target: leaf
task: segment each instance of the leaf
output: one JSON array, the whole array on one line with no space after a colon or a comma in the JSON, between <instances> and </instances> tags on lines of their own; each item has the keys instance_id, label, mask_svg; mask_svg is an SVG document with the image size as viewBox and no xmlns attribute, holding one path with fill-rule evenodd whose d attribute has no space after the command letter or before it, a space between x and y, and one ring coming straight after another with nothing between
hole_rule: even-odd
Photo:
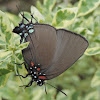
<instances>
[{"instance_id":1,"label":"leaf","mask_svg":"<svg viewBox=\"0 0 100 100\"><path fill-rule=\"evenodd\" d=\"M14 34L13 38L12 42L13 40L13 44L14 42L17 46L18 45L20 44L20 40L21 38L18 34Z\"/></svg>"},{"instance_id":2,"label":"leaf","mask_svg":"<svg viewBox=\"0 0 100 100\"><path fill-rule=\"evenodd\" d=\"M10 32L12 31L10 30L12 30L10 26L10 22L6 14L0 10L0 17L4 26L5 26L7 31ZM0 22L1 24L1 20Z\"/></svg>"},{"instance_id":3,"label":"leaf","mask_svg":"<svg viewBox=\"0 0 100 100\"><path fill-rule=\"evenodd\" d=\"M13 37L12 31L11 24L6 14L1 11L0 12L0 32L2 39L2 40L6 41L7 44L11 42L12 44L12 35Z\"/></svg>"},{"instance_id":4,"label":"leaf","mask_svg":"<svg viewBox=\"0 0 100 100\"><path fill-rule=\"evenodd\" d=\"M1 51L3 49L5 49L6 45L6 43L2 38L1 36L0 39L0 47Z\"/></svg>"},{"instance_id":5,"label":"leaf","mask_svg":"<svg viewBox=\"0 0 100 100\"><path fill-rule=\"evenodd\" d=\"M75 91L72 95L72 100L78 100L78 98L80 95L80 91Z\"/></svg>"},{"instance_id":6,"label":"leaf","mask_svg":"<svg viewBox=\"0 0 100 100\"><path fill-rule=\"evenodd\" d=\"M92 92L88 93L84 99L85 100L99 100L99 95L98 91L92 91L94 92L90 91Z\"/></svg>"},{"instance_id":7,"label":"leaf","mask_svg":"<svg viewBox=\"0 0 100 100\"><path fill-rule=\"evenodd\" d=\"M100 68L98 68L92 80L91 85L93 87L100 87Z\"/></svg>"},{"instance_id":8,"label":"leaf","mask_svg":"<svg viewBox=\"0 0 100 100\"><path fill-rule=\"evenodd\" d=\"M21 44L20 44L18 48L19 50L23 50L23 49L28 47L29 43L30 42L26 42Z\"/></svg>"},{"instance_id":9,"label":"leaf","mask_svg":"<svg viewBox=\"0 0 100 100\"><path fill-rule=\"evenodd\" d=\"M75 29L75 32L79 33L83 35L87 34L91 35L95 34L94 33L86 28L80 27L79 27Z\"/></svg>"},{"instance_id":10,"label":"leaf","mask_svg":"<svg viewBox=\"0 0 100 100\"><path fill-rule=\"evenodd\" d=\"M94 41L98 43L100 43L100 35L98 36L99 35L96 36Z\"/></svg>"},{"instance_id":11,"label":"leaf","mask_svg":"<svg viewBox=\"0 0 100 100\"><path fill-rule=\"evenodd\" d=\"M17 16L8 12L6 12L6 14L12 23L17 26L18 24L19 21L20 23L20 18ZM22 17L21 16L21 18L22 18Z\"/></svg>"},{"instance_id":12,"label":"leaf","mask_svg":"<svg viewBox=\"0 0 100 100\"><path fill-rule=\"evenodd\" d=\"M92 48L88 48L85 52L85 54L91 56L91 55L95 55L100 54L100 47L94 47Z\"/></svg>"},{"instance_id":13,"label":"leaf","mask_svg":"<svg viewBox=\"0 0 100 100\"><path fill-rule=\"evenodd\" d=\"M38 21L38 22L42 22L45 21L44 17L39 11L36 7L32 6L31 7L31 12Z\"/></svg>"},{"instance_id":14,"label":"leaf","mask_svg":"<svg viewBox=\"0 0 100 100\"><path fill-rule=\"evenodd\" d=\"M11 63L7 63L7 67L10 71L14 71L14 65Z\"/></svg>"},{"instance_id":15,"label":"leaf","mask_svg":"<svg viewBox=\"0 0 100 100\"><path fill-rule=\"evenodd\" d=\"M6 43L2 38L1 36L0 38L0 45L5 45Z\"/></svg>"},{"instance_id":16,"label":"leaf","mask_svg":"<svg viewBox=\"0 0 100 100\"><path fill-rule=\"evenodd\" d=\"M100 0L80 0L78 7L79 7L78 16L84 16L88 14L97 8L100 4Z\"/></svg>"},{"instance_id":17,"label":"leaf","mask_svg":"<svg viewBox=\"0 0 100 100\"><path fill-rule=\"evenodd\" d=\"M37 1L36 6L38 10L42 13L43 12L43 8L44 8L40 1Z\"/></svg>"},{"instance_id":18,"label":"leaf","mask_svg":"<svg viewBox=\"0 0 100 100\"><path fill-rule=\"evenodd\" d=\"M23 49L28 47L29 43L30 42L25 42L27 43L23 43L18 46L18 49L14 52L16 53L20 53Z\"/></svg>"},{"instance_id":19,"label":"leaf","mask_svg":"<svg viewBox=\"0 0 100 100\"><path fill-rule=\"evenodd\" d=\"M44 87L38 88L40 87L38 87L34 88L34 90L32 92L32 96L33 96L32 100L56 100L53 98L54 92L55 94L55 89L49 88L47 92L48 92L46 96L44 90L43 92ZM38 95L35 94L39 93L38 94Z\"/></svg>"},{"instance_id":20,"label":"leaf","mask_svg":"<svg viewBox=\"0 0 100 100\"><path fill-rule=\"evenodd\" d=\"M58 28L65 28L73 23L76 18L78 10L78 8L76 7L72 8L66 8L58 10L53 19L52 25Z\"/></svg>"},{"instance_id":21,"label":"leaf","mask_svg":"<svg viewBox=\"0 0 100 100\"><path fill-rule=\"evenodd\" d=\"M12 51L8 51L2 50L0 52L0 62L3 61L12 56Z\"/></svg>"},{"instance_id":22,"label":"leaf","mask_svg":"<svg viewBox=\"0 0 100 100\"><path fill-rule=\"evenodd\" d=\"M57 96L57 100L72 100L70 98L71 92L68 90L61 90L67 94L67 95L66 97L63 93L59 92Z\"/></svg>"},{"instance_id":23,"label":"leaf","mask_svg":"<svg viewBox=\"0 0 100 100\"><path fill-rule=\"evenodd\" d=\"M0 67L0 77L3 75L5 75L9 73L11 72L7 69L2 68L2 70Z\"/></svg>"},{"instance_id":24,"label":"leaf","mask_svg":"<svg viewBox=\"0 0 100 100\"><path fill-rule=\"evenodd\" d=\"M44 0L44 6L46 9L47 10L51 11L55 5L56 1L57 0Z\"/></svg>"},{"instance_id":25,"label":"leaf","mask_svg":"<svg viewBox=\"0 0 100 100\"><path fill-rule=\"evenodd\" d=\"M4 87L7 82L8 78L10 74L6 74L8 75L4 75L0 76L0 88L3 87Z\"/></svg>"},{"instance_id":26,"label":"leaf","mask_svg":"<svg viewBox=\"0 0 100 100\"><path fill-rule=\"evenodd\" d=\"M35 89L35 93L33 90L33 96L32 100L39 100L43 95L42 89L39 89L39 92L38 89ZM36 95L38 92L38 96Z\"/></svg>"}]
</instances>

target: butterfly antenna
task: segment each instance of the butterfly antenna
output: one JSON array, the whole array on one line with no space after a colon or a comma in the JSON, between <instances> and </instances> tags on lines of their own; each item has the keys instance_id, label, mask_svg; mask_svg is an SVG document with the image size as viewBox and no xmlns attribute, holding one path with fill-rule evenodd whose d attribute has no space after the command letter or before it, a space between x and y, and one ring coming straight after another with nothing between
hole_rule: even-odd
<instances>
[{"instance_id":1,"label":"butterfly antenna","mask_svg":"<svg viewBox=\"0 0 100 100\"><path fill-rule=\"evenodd\" d=\"M18 10L18 11L22 16L23 18L23 16L20 12L20 10L18 6L16 4L16 6Z\"/></svg>"},{"instance_id":2,"label":"butterfly antenna","mask_svg":"<svg viewBox=\"0 0 100 100\"><path fill-rule=\"evenodd\" d=\"M45 93L47 94L46 88L46 84L44 84L45 88Z\"/></svg>"},{"instance_id":3,"label":"butterfly antenna","mask_svg":"<svg viewBox=\"0 0 100 100\"><path fill-rule=\"evenodd\" d=\"M34 14L31 14L31 21L32 23L32 18L35 19L36 23L38 23L37 19L32 15Z\"/></svg>"},{"instance_id":4,"label":"butterfly antenna","mask_svg":"<svg viewBox=\"0 0 100 100\"><path fill-rule=\"evenodd\" d=\"M22 16L26 21L28 21L29 23L29 21L24 15L24 10Z\"/></svg>"},{"instance_id":5,"label":"butterfly antenna","mask_svg":"<svg viewBox=\"0 0 100 100\"><path fill-rule=\"evenodd\" d=\"M46 84L47 84L61 92L66 96L68 95L59 89L50 84L46 82Z\"/></svg>"},{"instance_id":6,"label":"butterfly antenna","mask_svg":"<svg viewBox=\"0 0 100 100\"><path fill-rule=\"evenodd\" d=\"M29 22L29 21L24 15L24 11L23 14L21 14L18 6L16 5L17 8L19 12L24 19Z\"/></svg>"}]
</instances>

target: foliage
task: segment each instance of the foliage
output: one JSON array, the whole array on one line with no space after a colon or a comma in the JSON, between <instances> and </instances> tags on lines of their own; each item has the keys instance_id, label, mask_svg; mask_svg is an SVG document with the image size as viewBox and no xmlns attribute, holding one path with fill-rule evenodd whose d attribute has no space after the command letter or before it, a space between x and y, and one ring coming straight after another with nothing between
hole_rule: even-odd
<instances>
[{"instance_id":1,"label":"foliage","mask_svg":"<svg viewBox=\"0 0 100 100\"><path fill-rule=\"evenodd\" d=\"M53 88L49 86L47 86L47 90L48 94L46 95L44 91L44 87L39 87L34 84L30 87L24 90L24 89L18 86L21 84L27 84L30 79L21 79L20 77L16 77L15 78L14 73L18 74L20 73L25 75L26 73L24 66L19 66L13 63L22 63L23 61L21 50L27 47L29 43L26 43L20 44L20 38L21 37L16 34L12 33L13 28L21 21L21 18L7 12L5 13L1 11L0 12L0 88L0 99L5 98L3 99L14 100L55 100L53 99L60 100L100 100L100 67L99 69L100 63L100 5L100 0L81 0L75 4L73 5L69 2L70 3L66 6L64 2L59 4L57 0L44 0L43 4L40 3L40 1L37 1L37 6L31 6L31 13L34 13L34 17L39 21L37 22L49 24L54 26L57 28L65 28L72 31L76 32L86 37L89 42L89 47L86 51L83 57L82 57L69 69L58 77L49 81L53 85L57 87L62 89L68 96L67 97ZM29 12L25 12L25 16L29 18L30 20L30 14Z\"/></svg>"}]
</instances>

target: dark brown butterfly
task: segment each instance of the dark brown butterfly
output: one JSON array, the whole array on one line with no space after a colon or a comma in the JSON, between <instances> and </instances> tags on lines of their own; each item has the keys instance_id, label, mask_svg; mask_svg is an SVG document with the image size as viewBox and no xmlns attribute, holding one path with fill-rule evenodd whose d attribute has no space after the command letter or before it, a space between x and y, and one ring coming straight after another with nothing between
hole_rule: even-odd
<instances>
[{"instance_id":1,"label":"dark brown butterfly","mask_svg":"<svg viewBox=\"0 0 100 100\"><path fill-rule=\"evenodd\" d=\"M52 26L47 24L33 23L32 24L32 20L30 21L22 15L23 17L23 19L19 26L14 28L13 32L17 33L17 34L21 35L21 42L22 42L24 38L24 42L29 42L29 46L22 51L23 56L26 64L25 65L28 72L29 73L25 76L31 76L32 79L31 80L29 84L25 86L27 87L31 86L34 81L38 84L37 85L41 86L46 83L43 81L48 80L49 80L56 77L61 74L74 64L83 54L87 48L88 46L88 41L82 36L78 34L65 29L57 29ZM25 18L28 22L27 24L23 23ZM22 76L23 75L19 75L21 76L24 78L26 78ZM33 19L33 16L32 17Z\"/></svg>"}]
</instances>

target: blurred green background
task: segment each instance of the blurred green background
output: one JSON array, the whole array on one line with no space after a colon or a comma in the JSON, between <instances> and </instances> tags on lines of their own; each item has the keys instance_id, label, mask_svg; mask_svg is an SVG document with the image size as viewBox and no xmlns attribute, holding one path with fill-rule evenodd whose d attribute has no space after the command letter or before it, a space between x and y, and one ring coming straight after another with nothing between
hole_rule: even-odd
<instances>
[{"instance_id":1,"label":"blurred green background","mask_svg":"<svg viewBox=\"0 0 100 100\"><path fill-rule=\"evenodd\" d=\"M0 0L0 100L100 100L100 0L27 0ZM64 28L72 31L82 35L89 41L89 46L84 55L70 68L65 72L58 77L48 81L48 83L49 83L65 92L68 96L67 97L60 92L58 91L54 88L50 86L46 85L48 94L46 95L44 90L44 86L40 87L35 84L37 83L35 83L30 87L25 89L18 86L29 83L30 78L23 79L20 77L16 77L15 74L20 74L24 75L27 73L24 67L25 66L20 66L13 64L14 62L18 63L22 63L23 62L23 58L21 52L21 50L27 47L29 43L26 43L20 44L20 38L21 37L16 34L12 33L13 28L20 23L21 19L22 19L19 13L20 13L16 7L16 5L19 6L20 11L25 11L25 16L29 19L31 18L29 13L33 13L35 18L41 23L44 23L52 25L57 28Z\"/></svg>"}]
</instances>

